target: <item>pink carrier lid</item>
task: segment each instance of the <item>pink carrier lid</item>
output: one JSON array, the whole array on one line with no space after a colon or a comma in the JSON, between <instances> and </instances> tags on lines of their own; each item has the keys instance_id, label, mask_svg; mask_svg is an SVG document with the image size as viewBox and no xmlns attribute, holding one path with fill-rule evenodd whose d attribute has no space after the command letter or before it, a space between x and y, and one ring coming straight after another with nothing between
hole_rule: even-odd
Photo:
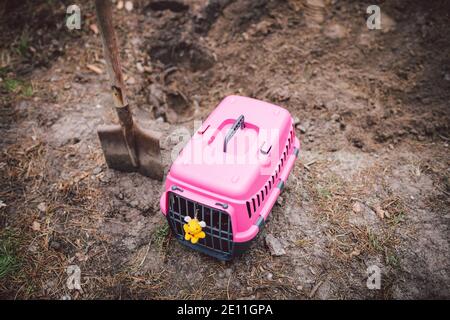
<instances>
[{"instance_id":1,"label":"pink carrier lid","mask_svg":"<svg viewBox=\"0 0 450 320\"><path fill-rule=\"evenodd\" d=\"M197 131L174 162L170 170L169 176L192 186L215 193L221 196L237 200L244 200L255 194L267 180L267 176L272 173L279 160L292 126L292 119L288 111L278 106L251 98L236 96L228 96L221 102ZM224 142L228 135L228 143Z\"/></svg>"}]
</instances>

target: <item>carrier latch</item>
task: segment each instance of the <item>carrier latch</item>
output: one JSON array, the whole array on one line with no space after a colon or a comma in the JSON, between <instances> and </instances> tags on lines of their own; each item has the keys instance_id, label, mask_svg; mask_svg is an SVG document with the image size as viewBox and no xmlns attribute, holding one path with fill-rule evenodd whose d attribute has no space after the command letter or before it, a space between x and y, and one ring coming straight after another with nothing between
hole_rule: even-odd
<instances>
[{"instance_id":1,"label":"carrier latch","mask_svg":"<svg viewBox=\"0 0 450 320\"><path fill-rule=\"evenodd\" d=\"M272 147L272 145L267 144L266 146L266 142L263 142L262 146L261 144L260 152L265 155L267 155L270 151Z\"/></svg>"},{"instance_id":2,"label":"carrier latch","mask_svg":"<svg viewBox=\"0 0 450 320\"><path fill-rule=\"evenodd\" d=\"M240 115L229 130L224 140L223 152L226 152L227 150L227 145L235 133L239 128L243 129L245 128L244 119L244 115Z\"/></svg>"}]
</instances>

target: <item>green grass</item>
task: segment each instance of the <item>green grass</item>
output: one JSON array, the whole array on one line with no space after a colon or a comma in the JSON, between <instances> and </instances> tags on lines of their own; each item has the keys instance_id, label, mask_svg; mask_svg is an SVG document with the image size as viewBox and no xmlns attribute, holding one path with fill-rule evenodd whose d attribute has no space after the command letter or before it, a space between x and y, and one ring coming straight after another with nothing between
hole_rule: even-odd
<instances>
[{"instance_id":1,"label":"green grass","mask_svg":"<svg viewBox=\"0 0 450 320\"><path fill-rule=\"evenodd\" d=\"M19 80L13 79L5 79L4 82L4 86L8 92L16 92L16 91L19 87L21 83Z\"/></svg>"},{"instance_id":2,"label":"green grass","mask_svg":"<svg viewBox=\"0 0 450 320\"><path fill-rule=\"evenodd\" d=\"M377 251L383 251L383 246L382 248L381 242L378 237L374 232L370 231L368 231L368 238L370 247Z\"/></svg>"},{"instance_id":3,"label":"green grass","mask_svg":"<svg viewBox=\"0 0 450 320\"><path fill-rule=\"evenodd\" d=\"M386 252L385 256L385 260L386 264L391 266L395 268L399 267L400 263L400 260L398 256L393 253Z\"/></svg>"},{"instance_id":4,"label":"green grass","mask_svg":"<svg viewBox=\"0 0 450 320\"><path fill-rule=\"evenodd\" d=\"M23 96L28 97L32 97L34 93L33 87L32 87L31 83L27 83L17 79L7 78L8 79L4 79L3 84L4 88L10 93L17 93L22 95Z\"/></svg>"},{"instance_id":5,"label":"green grass","mask_svg":"<svg viewBox=\"0 0 450 320\"><path fill-rule=\"evenodd\" d=\"M19 266L19 260L16 255L16 242L14 237L12 233L8 231L6 231L0 235L0 279L1 279L11 274L16 271Z\"/></svg>"},{"instance_id":6,"label":"green grass","mask_svg":"<svg viewBox=\"0 0 450 320\"><path fill-rule=\"evenodd\" d=\"M29 97L33 96L34 93L32 85L28 84L26 84L22 86L22 93L24 96Z\"/></svg>"},{"instance_id":7,"label":"green grass","mask_svg":"<svg viewBox=\"0 0 450 320\"><path fill-rule=\"evenodd\" d=\"M323 187L318 186L317 189L319 196L322 198L328 199L332 197L333 196L332 192L328 189Z\"/></svg>"},{"instance_id":8,"label":"green grass","mask_svg":"<svg viewBox=\"0 0 450 320\"><path fill-rule=\"evenodd\" d=\"M164 224L160 226L156 229L152 239L154 244L160 249L162 249L163 246L165 241L166 240L169 233L169 227L167 223L164 223Z\"/></svg>"},{"instance_id":9,"label":"green grass","mask_svg":"<svg viewBox=\"0 0 450 320\"><path fill-rule=\"evenodd\" d=\"M29 37L28 32L24 31L21 35L19 40L17 50L19 54L23 56L26 55L29 49Z\"/></svg>"},{"instance_id":10,"label":"green grass","mask_svg":"<svg viewBox=\"0 0 450 320\"><path fill-rule=\"evenodd\" d=\"M401 212L395 215L391 218L389 222L395 226L396 226L401 223L405 221L405 214L402 210Z\"/></svg>"}]
</instances>

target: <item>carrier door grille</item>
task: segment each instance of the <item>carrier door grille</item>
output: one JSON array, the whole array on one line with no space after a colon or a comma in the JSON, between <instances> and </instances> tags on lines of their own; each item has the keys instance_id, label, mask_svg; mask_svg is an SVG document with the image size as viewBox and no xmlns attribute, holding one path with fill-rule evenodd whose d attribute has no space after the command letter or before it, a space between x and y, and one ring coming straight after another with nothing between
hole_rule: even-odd
<instances>
[{"instance_id":1,"label":"carrier door grille","mask_svg":"<svg viewBox=\"0 0 450 320\"><path fill-rule=\"evenodd\" d=\"M184 218L189 215L191 218L195 218L195 212L197 212L197 220L206 222L206 226L203 230L207 236L203 239L200 239L196 245L217 251L223 253L228 254L232 254L233 238L231 220L229 214L221 210L218 210L191 200L169 191L169 222L172 229L178 238L184 241L184 237L185 235L183 227L185 223Z\"/></svg>"}]
</instances>

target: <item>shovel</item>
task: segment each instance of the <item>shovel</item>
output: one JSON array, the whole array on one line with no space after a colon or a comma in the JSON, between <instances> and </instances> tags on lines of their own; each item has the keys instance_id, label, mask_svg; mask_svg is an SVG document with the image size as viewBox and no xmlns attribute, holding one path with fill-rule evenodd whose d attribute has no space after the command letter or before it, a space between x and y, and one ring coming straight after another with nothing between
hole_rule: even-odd
<instances>
[{"instance_id":1,"label":"shovel","mask_svg":"<svg viewBox=\"0 0 450 320\"><path fill-rule=\"evenodd\" d=\"M159 138L155 133L141 128L134 120L125 93L125 89L119 57L117 42L113 28L112 17L112 9L110 0L96 0L95 3L97 16L108 70L115 107L119 122L119 125L103 125L98 127L98 135L108 168L129 172L138 172L151 178L162 180L163 176L163 167L161 161L161 156Z\"/></svg>"}]
</instances>

